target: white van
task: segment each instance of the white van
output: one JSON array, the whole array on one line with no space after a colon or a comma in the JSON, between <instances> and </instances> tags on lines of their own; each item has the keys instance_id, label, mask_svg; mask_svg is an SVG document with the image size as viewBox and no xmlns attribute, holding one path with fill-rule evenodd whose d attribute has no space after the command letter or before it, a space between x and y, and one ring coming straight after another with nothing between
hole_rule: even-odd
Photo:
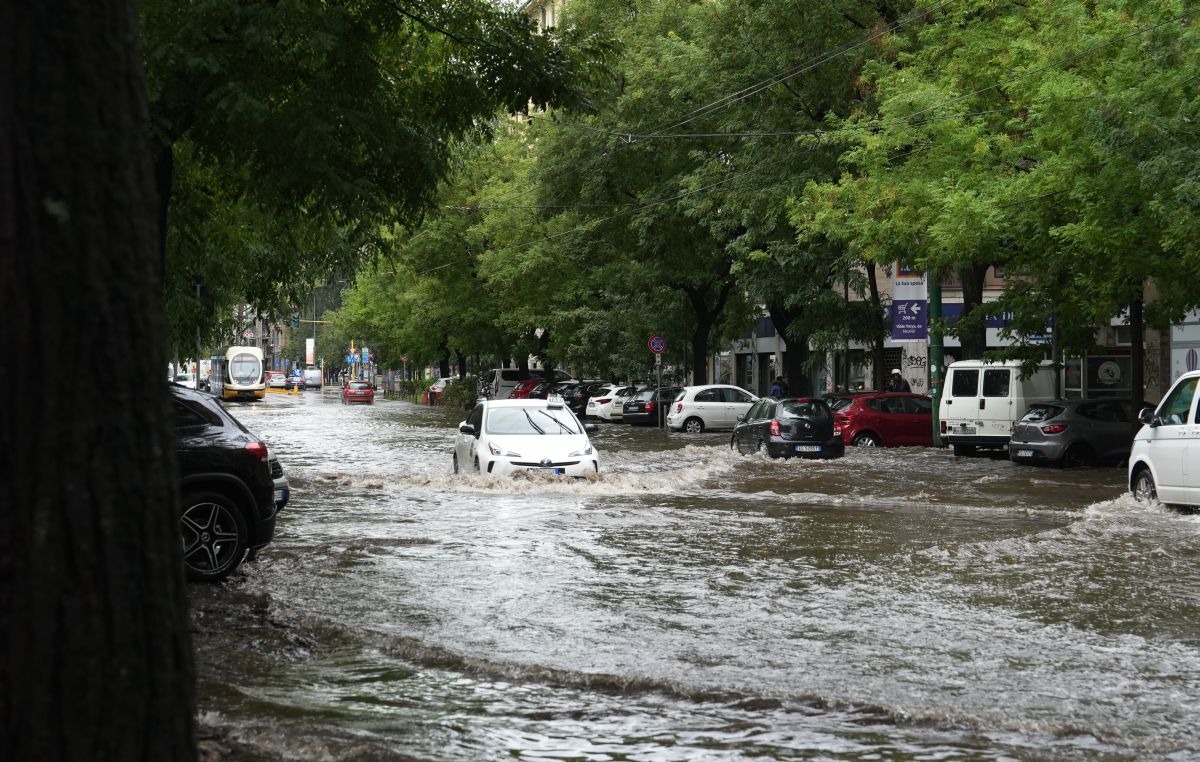
<instances>
[{"instance_id":1,"label":"white van","mask_svg":"<svg viewBox=\"0 0 1200 762\"><path fill-rule=\"evenodd\" d=\"M955 455L970 455L977 449L1006 449L1015 424L1024 416L1031 404L1056 399L1055 374L1050 362L1043 362L1031 377L1022 380L1020 361L989 362L981 360L965 360L952 363L948 368L945 385L939 407L940 431L943 442L953 447Z\"/></svg>"},{"instance_id":2,"label":"white van","mask_svg":"<svg viewBox=\"0 0 1200 762\"><path fill-rule=\"evenodd\" d=\"M1129 461L1129 487L1138 501L1200 506L1200 393L1200 371L1190 371L1179 377L1155 410L1146 409L1138 416L1143 425L1135 436Z\"/></svg>"},{"instance_id":3,"label":"white van","mask_svg":"<svg viewBox=\"0 0 1200 762\"><path fill-rule=\"evenodd\" d=\"M314 388L321 389L322 385L322 374L320 369L315 365L307 365L303 372L303 376L305 388Z\"/></svg>"}]
</instances>

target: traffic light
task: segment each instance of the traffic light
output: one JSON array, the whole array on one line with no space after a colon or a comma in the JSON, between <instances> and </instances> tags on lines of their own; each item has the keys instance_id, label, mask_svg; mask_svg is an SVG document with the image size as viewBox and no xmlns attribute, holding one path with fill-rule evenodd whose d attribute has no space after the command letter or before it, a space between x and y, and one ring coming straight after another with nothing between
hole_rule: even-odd
<instances>
[{"instance_id":1,"label":"traffic light","mask_svg":"<svg viewBox=\"0 0 1200 762\"><path fill-rule=\"evenodd\" d=\"M294 328L300 328L300 312L293 312L291 319L291 326Z\"/></svg>"}]
</instances>

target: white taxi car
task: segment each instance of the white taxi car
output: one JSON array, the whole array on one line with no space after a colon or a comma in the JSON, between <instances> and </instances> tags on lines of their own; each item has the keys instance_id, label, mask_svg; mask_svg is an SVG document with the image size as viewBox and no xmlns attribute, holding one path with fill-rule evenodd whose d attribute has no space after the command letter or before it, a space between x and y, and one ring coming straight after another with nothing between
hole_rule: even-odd
<instances>
[{"instance_id":1,"label":"white taxi car","mask_svg":"<svg viewBox=\"0 0 1200 762\"><path fill-rule=\"evenodd\" d=\"M455 473L463 472L496 475L507 475L522 471L544 472L558 475L579 477L599 473L599 456L588 435L596 426L582 424L560 396L546 399L486 400L479 402L467 419L459 424L454 446L453 469Z\"/></svg>"},{"instance_id":2,"label":"white taxi car","mask_svg":"<svg viewBox=\"0 0 1200 762\"><path fill-rule=\"evenodd\" d=\"M1135 498L1143 502L1200 506L1200 392L1200 371L1191 371L1180 376L1155 410L1144 409L1139 417L1143 425L1135 436L1128 464L1129 487Z\"/></svg>"}]
</instances>

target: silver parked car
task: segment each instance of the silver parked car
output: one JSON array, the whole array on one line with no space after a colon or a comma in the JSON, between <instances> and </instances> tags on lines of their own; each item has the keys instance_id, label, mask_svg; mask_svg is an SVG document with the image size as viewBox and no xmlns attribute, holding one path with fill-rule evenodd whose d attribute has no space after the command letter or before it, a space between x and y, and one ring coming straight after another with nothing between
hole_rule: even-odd
<instances>
[{"instance_id":1,"label":"silver parked car","mask_svg":"<svg viewBox=\"0 0 1200 762\"><path fill-rule=\"evenodd\" d=\"M1056 400L1031 404L1024 417L1015 426L1009 444L1009 455L1012 462L1070 467L1101 465L1119 465L1128 459L1132 443L1132 436L1130 403L1124 399L1095 399Z\"/></svg>"}]
</instances>

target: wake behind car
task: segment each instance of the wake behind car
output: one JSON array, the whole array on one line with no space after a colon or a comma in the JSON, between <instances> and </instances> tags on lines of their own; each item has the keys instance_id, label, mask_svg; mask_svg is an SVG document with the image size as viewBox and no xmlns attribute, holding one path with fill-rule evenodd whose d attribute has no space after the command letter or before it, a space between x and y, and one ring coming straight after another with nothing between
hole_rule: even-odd
<instances>
[{"instance_id":1,"label":"wake behind car","mask_svg":"<svg viewBox=\"0 0 1200 762\"><path fill-rule=\"evenodd\" d=\"M270 458L267 446L209 396L175 385L169 385L177 443L176 454L179 467L181 503L180 525L185 570L189 580L213 582L223 579L236 569L248 552L265 546L273 538L276 516L289 499L288 486L278 461Z\"/></svg>"},{"instance_id":2,"label":"wake behind car","mask_svg":"<svg viewBox=\"0 0 1200 762\"><path fill-rule=\"evenodd\" d=\"M828 459L842 457L846 449L840 432L835 434L833 414L824 400L809 398L789 398L779 399L768 397L755 402L734 429L730 444L742 454L762 452L772 458L787 457L823 458Z\"/></svg>"},{"instance_id":3,"label":"wake behind car","mask_svg":"<svg viewBox=\"0 0 1200 762\"><path fill-rule=\"evenodd\" d=\"M452 462L454 473L467 472L495 475L507 475L523 471L579 477L599 473L599 457L587 434L594 426L584 426L561 398L551 397L545 400L529 399L484 400L477 405L465 421L459 423Z\"/></svg>"}]
</instances>

